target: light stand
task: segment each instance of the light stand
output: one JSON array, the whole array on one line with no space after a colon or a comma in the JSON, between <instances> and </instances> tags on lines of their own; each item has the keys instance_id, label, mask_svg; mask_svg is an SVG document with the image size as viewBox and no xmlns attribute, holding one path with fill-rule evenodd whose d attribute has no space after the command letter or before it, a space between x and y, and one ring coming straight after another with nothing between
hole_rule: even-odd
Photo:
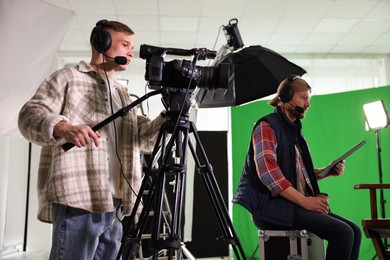
<instances>
[{"instance_id":1,"label":"light stand","mask_svg":"<svg viewBox=\"0 0 390 260\"><path fill-rule=\"evenodd\" d=\"M379 183L382 184L383 182L383 176L381 158L381 153L380 142L379 133L379 129L375 129L376 139L376 145L378 161L379 180ZM380 191L380 196L381 214L382 218L385 218L385 207L386 201L384 198L383 188Z\"/></svg>"},{"instance_id":2,"label":"light stand","mask_svg":"<svg viewBox=\"0 0 390 260\"><path fill-rule=\"evenodd\" d=\"M384 104L382 100L364 104L363 109L365 113L366 123L366 130L375 130L376 140L376 145L378 161L379 183L382 184L383 182L383 177L381 155L381 150L380 143L379 130L385 128L389 125L389 118ZM380 197L381 215L382 219L386 217L385 211L385 207L386 201L384 198L384 193L383 189L380 189ZM388 247L387 240L385 237L384 244L386 248Z\"/></svg>"}]
</instances>

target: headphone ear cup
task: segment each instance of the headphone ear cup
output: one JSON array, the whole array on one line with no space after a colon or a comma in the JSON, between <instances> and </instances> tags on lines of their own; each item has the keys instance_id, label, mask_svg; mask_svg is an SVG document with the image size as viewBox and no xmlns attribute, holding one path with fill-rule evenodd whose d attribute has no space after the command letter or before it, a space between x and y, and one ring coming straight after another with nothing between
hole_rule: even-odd
<instances>
[{"instance_id":1,"label":"headphone ear cup","mask_svg":"<svg viewBox=\"0 0 390 260\"><path fill-rule=\"evenodd\" d=\"M289 83L288 85L284 86L280 92L278 96L280 100L284 103L290 102L292 98L294 93L292 88Z\"/></svg>"},{"instance_id":2,"label":"headphone ear cup","mask_svg":"<svg viewBox=\"0 0 390 260\"><path fill-rule=\"evenodd\" d=\"M106 31L102 30L102 28L107 21L105 20L101 20L103 21L99 21L96 25L96 30L95 34L93 38L93 46L98 52L103 53L107 51L110 48L111 44L111 38L110 34Z\"/></svg>"}]
</instances>

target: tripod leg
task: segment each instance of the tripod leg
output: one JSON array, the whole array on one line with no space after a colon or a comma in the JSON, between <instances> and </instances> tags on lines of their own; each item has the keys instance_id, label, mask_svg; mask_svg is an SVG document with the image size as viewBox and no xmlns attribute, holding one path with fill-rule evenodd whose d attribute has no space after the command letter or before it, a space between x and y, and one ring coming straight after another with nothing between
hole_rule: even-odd
<instances>
[{"instance_id":1,"label":"tripod leg","mask_svg":"<svg viewBox=\"0 0 390 260\"><path fill-rule=\"evenodd\" d=\"M166 161L163 166L165 174L173 173L175 177L175 197L171 225L170 224L171 231L168 238L164 240L158 236L158 230L161 226L161 216L156 217L154 223L153 244L155 248L154 254L155 258L158 251L155 249L160 249L164 248L168 249L168 259L173 259L174 256L178 257L179 251L182 245L181 242L181 233L182 215L184 196L184 186L186 173L185 168L185 164L187 157L186 149L182 149L188 144L188 128L183 137L183 133L180 129L174 137L176 140L176 159L179 159L178 163L169 165ZM155 211L160 213L164 201L161 198L156 204ZM165 187L165 183L158 187L162 189ZM164 194L161 189L158 194Z\"/></svg>"},{"instance_id":2,"label":"tripod leg","mask_svg":"<svg viewBox=\"0 0 390 260\"><path fill-rule=\"evenodd\" d=\"M179 147L178 152L175 156L180 158L178 166L176 170L176 174L177 178L175 185L175 194L176 192L174 207L174 213L172 223L174 223L172 233L178 234L178 239L182 240L181 239L182 230L181 229L182 225L183 205L185 194L186 173L187 151L185 148L187 146L189 138L189 132L187 128L183 136L181 131L179 133L177 143ZM182 137L183 137L183 142L180 141Z\"/></svg>"},{"instance_id":3,"label":"tripod leg","mask_svg":"<svg viewBox=\"0 0 390 260\"><path fill-rule=\"evenodd\" d=\"M168 164L168 155L172 149L176 140L180 147L178 151L182 152L182 134L181 130L173 135L166 145L167 133L166 129L170 126L163 125L160 131L153 154L149 161L148 167L144 174L152 178L152 182L150 185L149 192L145 201L144 206L139 218L139 222L134 226L134 230L131 234L126 236L124 241L131 246L124 258L125 259L130 259L135 256L139 249L141 240L152 205L154 202L154 225L152 228L152 244L154 248L153 253L153 258L157 260L159 253L158 249L168 249L168 256L170 260L174 257L175 250L179 250L181 246L180 237L178 225L181 221L182 198L183 198L182 184L184 180L184 163L172 166ZM170 237L161 239L159 233L162 222L162 208L166 182L166 175L170 172L176 172L176 193L175 206L174 210L175 214L172 218ZM161 142L162 135L164 138L162 139L161 158L161 164L158 170L152 170L152 163L154 160L158 149L157 145ZM140 200L138 195L136 207L134 207L131 215L132 219L129 221L134 221ZM146 186L147 178L144 179L141 186L140 194L142 194ZM188 128L185 140L188 140ZM118 260L122 254L118 254ZM122 252L123 243L120 251Z\"/></svg>"},{"instance_id":4,"label":"tripod leg","mask_svg":"<svg viewBox=\"0 0 390 260\"><path fill-rule=\"evenodd\" d=\"M135 209L134 218L129 220L134 223L134 229L132 233L128 234L124 238L124 242L129 245L126 249L124 256L124 259L132 259L136 254L140 248L141 238L146 226L148 217L150 213L153 203L154 198L157 191L156 190L157 183L160 181L158 176L145 176L143 182L142 186L143 186L142 192L144 192L145 188L150 185L149 191L144 203L143 208L138 218L139 219L137 223L134 220L137 213L137 208L133 209L133 212ZM133 214L129 217L131 218ZM128 228L127 232L130 230Z\"/></svg>"},{"instance_id":5,"label":"tripod leg","mask_svg":"<svg viewBox=\"0 0 390 260\"><path fill-rule=\"evenodd\" d=\"M234 229L232 222L230 218L220 190L214 175L212 167L208 160L204 149L202 145L194 124L191 121L191 130L194 136L198 146L200 148L200 152L204 165L202 166L200 161L196 154L196 152L190 140L189 145L196 165L207 191L209 197L215 212L221 229L223 233L223 239L225 243L231 244L237 259L241 259L240 256L241 254L242 259L246 259L244 252L241 245L238 237Z\"/></svg>"},{"instance_id":6,"label":"tripod leg","mask_svg":"<svg viewBox=\"0 0 390 260\"><path fill-rule=\"evenodd\" d=\"M164 197L160 196L156 198L155 197L154 218L154 223L152 231L152 246L154 247L154 251L153 258L156 259L158 258L159 246L157 242L160 238L159 234L160 232L163 208L163 198ZM160 195L164 194L165 190L166 180L166 175L160 171L158 184L157 191L156 195Z\"/></svg>"},{"instance_id":7,"label":"tripod leg","mask_svg":"<svg viewBox=\"0 0 390 260\"><path fill-rule=\"evenodd\" d=\"M155 183L156 183L156 175L152 168L159 151L160 147L159 146L161 142L163 147L165 147L166 137L166 132L164 131L162 126L158 135L156 143L147 167L145 171L145 175L140 188L138 192L136 200L130 216L126 217L127 223L124 229L124 233L122 239L122 243L120 248L116 259L118 260L122 258L125 259L130 259L135 256L140 246L141 236L146 224L146 216L149 214L153 200ZM139 218L139 222L135 224L135 219L140 205L142 200L142 195L148 186L150 186L149 192L147 197L143 206L144 206ZM132 234L128 232L134 227Z\"/></svg>"}]
</instances>

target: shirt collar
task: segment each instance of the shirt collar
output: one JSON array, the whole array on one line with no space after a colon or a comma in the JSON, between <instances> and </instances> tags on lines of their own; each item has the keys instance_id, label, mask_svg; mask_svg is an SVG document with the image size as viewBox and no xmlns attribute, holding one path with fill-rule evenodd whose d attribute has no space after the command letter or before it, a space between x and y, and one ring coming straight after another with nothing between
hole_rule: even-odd
<instances>
[{"instance_id":1,"label":"shirt collar","mask_svg":"<svg viewBox=\"0 0 390 260\"><path fill-rule=\"evenodd\" d=\"M81 72L89 72L94 71L93 67L88 63L84 61L80 61L77 66L78 66L78 70Z\"/></svg>"}]
</instances>

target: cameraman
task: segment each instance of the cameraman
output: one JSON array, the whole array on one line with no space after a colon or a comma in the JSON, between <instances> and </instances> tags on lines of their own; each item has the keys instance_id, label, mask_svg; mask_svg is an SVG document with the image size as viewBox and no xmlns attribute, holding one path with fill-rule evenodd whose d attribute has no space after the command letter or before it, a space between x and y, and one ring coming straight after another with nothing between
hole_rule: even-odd
<instances>
[{"instance_id":1,"label":"cameraman","mask_svg":"<svg viewBox=\"0 0 390 260\"><path fill-rule=\"evenodd\" d=\"M49 259L116 259L122 236L122 225L116 214L123 204L123 214L128 215L131 211L139 189L141 180L140 152L152 150L161 125L165 120L160 116L153 121L143 116L138 116L135 109L130 110L128 114L112 122L95 133L90 127L102 121L121 108L131 103L127 88L115 80L115 72L126 70L132 59L134 43L133 36L134 32L125 24L115 21L102 20L98 22L91 32L92 57L89 63L82 61L75 66L60 69L44 80L33 97L22 108L19 115L18 127L25 138L32 142L42 146L38 174L39 220L53 224L52 247ZM61 146L66 142L73 143L76 147L65 152Z\"/></svg>"}]
</instances>

